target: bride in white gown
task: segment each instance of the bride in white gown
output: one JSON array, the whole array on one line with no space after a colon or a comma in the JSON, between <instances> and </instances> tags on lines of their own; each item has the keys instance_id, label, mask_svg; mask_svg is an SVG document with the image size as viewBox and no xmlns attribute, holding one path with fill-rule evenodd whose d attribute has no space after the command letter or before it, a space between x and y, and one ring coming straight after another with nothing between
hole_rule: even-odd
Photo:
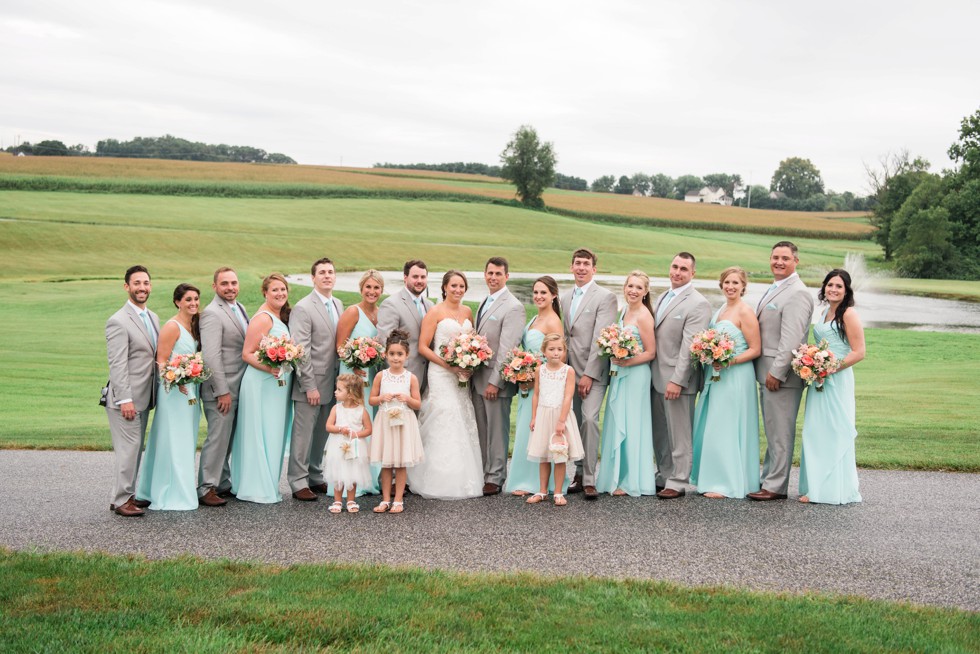
<instances>
[{"instance_id":1,"label":"bride in white gown","mask_svg":"<svg viewBox=\"0 0 980 654\"><path fill-rule=\"evenodd\" d=\"M418 351L429 361L427 377L428 387L422 398L422 404L419 414L419 424L425 457L422 463L408 469L408 483L413 493L429 499L459 499L481 497L483 486L483 466L473 406L468 389L458 387L458 369L450 367L438 354L438 347L462 331L472 329L472 311L461 303L468 286L462 272L451 270L444 275L442 286L443 301L426 314L421 326Z\"/></svg>"}]
</instances>

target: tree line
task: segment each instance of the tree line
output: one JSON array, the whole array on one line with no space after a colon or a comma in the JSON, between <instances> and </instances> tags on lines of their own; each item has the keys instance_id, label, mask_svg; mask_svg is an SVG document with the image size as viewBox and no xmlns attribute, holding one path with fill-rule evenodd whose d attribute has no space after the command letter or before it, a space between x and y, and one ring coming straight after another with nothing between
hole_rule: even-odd
<instances>
[{"instance_id":1,"label":"tree line","mask_svg":"<svg viewBox=\"0 0 980 654\"><path fill-rule=\"evenodd\" d=\"M170 135L159 137L137 137L128 141L109 139L99 141L94 152L84 145L67 146L60 140L46 140L32 145L28 142L6 148L9 153L39 156L90 156L224 162L255 163L296 164L295 159L280 153L269 153L257 147L195 142Z\"/></svg>"},{"instance_id":2,"label":"tree line","mask_svg":"<svg viewBox=\"0 0 980 654\"><path fill-rule=\"evenodd\" d=\"M410 164L398 164L386 162L373 164L373 168L402 169L474 174L503 178L503 166L486 164L475 162L456 162L433 164L420 163ZM588 181L579 177L564 175L555 171L553 181L549 184L549 188L588 191Z\"/></svg>"}]
</instances>

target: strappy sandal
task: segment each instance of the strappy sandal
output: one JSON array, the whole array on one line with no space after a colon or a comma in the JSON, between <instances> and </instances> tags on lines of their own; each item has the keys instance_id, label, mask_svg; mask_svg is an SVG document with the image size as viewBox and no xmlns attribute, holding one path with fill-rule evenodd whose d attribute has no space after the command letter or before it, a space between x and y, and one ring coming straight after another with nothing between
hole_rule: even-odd
<instances>
[{"instance_id":1,"label":"strappy sandal","mask_svg":"<svg viewBox=\"0 0 980 654\"><path fill-rule=\"evenodd\" d=\"M348 501L346 506L348 513L355 513L359 512L359 505L354 501Z\"/></svg>"},{"instance_id":2,"label":"strappy sandal","mask_svg":"<svg viewBox=\"0 0 980 654\"><path fill-rule=\"evenodd\" d=\"M563 494L554 494L554 506L564 506L568 503Z\"/></svg>"},{"instance_id":3,"label":"strappy sandal","mask_svg":"<svg viewBox=\"0 0 980 654\"><path fill-rule=\"evenodd\" d=\"M387 501L381 501L375 508L374 506L373 512L378 513L383 513L388 512L391 506L391 502Z\"/></svg>"},{"instance_id":4,"label":"strappy sandal","mask_svg":"<svg viewBox=\"0 0 980 654\"><path fill-rule=\"evenodd\" d=\"M390 513L396 514L404 511L404 506L403 502L393 502L391 508Z\"/></svg>"},{"instance_id":5,"label":"strappy sandal","mask_svg":"<svg viewBox=\"0 0 980 654\"><path fill-rule=\"evenodd\" d=\"M327 510L331 513L336 514L341 513L342 509L342 503L339 501L334 501Z\"/></svg>"},{"instance_id":6,"label":"strappy sandal","mask_svg":"<svg viewBox=\"0 0 980 654\"><path fill-rule=\"evenodd\" d=\"M546 493L534 493L528 497L525 501L527 503L533 504L542 502L546 499L547 495Z\"/></svg>"}]
</instances>

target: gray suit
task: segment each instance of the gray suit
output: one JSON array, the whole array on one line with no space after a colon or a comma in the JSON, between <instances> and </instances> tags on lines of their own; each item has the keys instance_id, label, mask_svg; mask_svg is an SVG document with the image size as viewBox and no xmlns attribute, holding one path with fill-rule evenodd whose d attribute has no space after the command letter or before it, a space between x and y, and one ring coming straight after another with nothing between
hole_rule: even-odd
<instances>
[{"instance_id":1,"label":"gray suit","mask_svg":"<svg viewBox=\"0 0 980 654\"><path fill-rule=\"evenodd\" d=\"M135 495L137 477L150 410L154 407L157 387L157 370L153 340L135 309L128 302L108 319L105 330L109 371L109 379L106 409L115 457L115 476L111 503L118 507L124 504ZM137 417L132 420L124 419L117 401L131 399L137 412ZM159 335L159 318L150 310L149 316Z\"/></svg>"},{"instance_id":2,"label":"gray suit","mask_svg":"<svg viewBox=\"0 0 980 654\"><path fill-rule=\"evenodd\" d=\"M414 296L408 289L403 287L380 304L378 314L377 337L384 347L391 330L400 329L407 331L410 338L410 351L404 366L418 378L421 392L426 387L426 372L429 361L419 354L418 345L420 330L422 320L418 313L414 300ZM426 314L433 306L432 302L423 296L422 303Z\"/></svg>"},{"instance_id":3,"label":"gray suit","mask_svg":"<svg viewBox=\"0 0 980 654\"><path fill-rule=\"evenodd\" d=\"M686 490L692 467L692 441L695 398L703 385L702 368L691 360L689 350L694 334L708 327L711 317L711 308L707 300L691 286L674 297L661 314L659 309L668 292L662 293L656 304L655 315L660 314L655 322L656 358L651 362L653 387L652 404L654 449L657 462L657 485L676 490ZM665 400L666 386L672 382L682 387L680 398Z\"/></svg>"},{"instance_id":4,"label":"gray suit","mask_svg":"<svg viewBox=\"0 0 980 654\"><path fill-rule=\"evenodd\" d=\"M757 310L762 344L762 354L754 363L757 379L760 385L760 398L767 443L762 472L762 488L778 494L787 494L796 432L796 422L803 391L803 381L791 371L792 350L806 341L815 303L808 289L797 276L784 282L761 302ZM773 392L764 387L767 374L771 374L782 382L780 390Z\"/></svg>"},{"instance_id":5,"label":"gray suit","mask_svg":"<svg viewBox=\"0 0 980 654\"><path fill-rule=\"evenodd\" d=\"M580 420L580 430L586 456L581 463L582 486L594 486L599 451L599 412L605 395L609 377L609 360L598 357L596 340L601 330L617 320L617 302L613 293L593 283L582 297L571 320L567 319L572 301L574 289L566 290L561 296L565 335L568 343L568 363L576 373L576 382L584 375L593 379L592 389L583 401L576 390L572 408Z\"/></svg>"},{"instance_id":6,"label":"gray suit","mask_svg":"<svg viewBox=\"0 0 980 654\"><path fill-rule=\"evenodd\" d=\"M219 492L231 489L229 458L232 439L235 429L240 384L247 365L242 358L245 330L236 314L240 309L244 314L244 308L238 303L229 303L219 296L215 296L200 318L201 347L205 364L212 372L212 377L202 385L201 392L208 429L207 437L201 450L198 480L198 495L203 496L212 488ZM225 415L218 411L216 397L231 393L231 407Z\"/></svg>"},{"instance_id":7,"label":"gray suit","mask_svg":"<svg viewBox=\"0 0 980 654\"><path fill-rule=\"evenodd\" d=\"M477 332L486 337L494 355L488 366L480 368L474 373L470 384L484 466L485 482L503 486L506 475L506 466L509 441L510 417L511 406L516 386L502 380L499 368L507 352L519 345L522 337L526 313L523 305L506 287L497 298L485 309L486 300L480 305L483 315L477 312ZM483 394L491 383L499 389L497 400L486 400Z\"/></svg>"},{"instance_id":8,"label":"gray suit","mask_svg":"<svg viewBox=\"0 0 980 654\"><path fill-rule=\"evenodd\" d=\"M292 308L289 320L290 333L295 342L302 345L308 355L298 368L298 374L293 386L294 412L287 477L292 493L324 482L322 464L327 437L326 420L335 401L334 392L338 368L336 345L336 326L316 291L312 292ZM320 402L318 406L312 406L307 402L306 391L319 390ZM343 310L342 302L331 297L338 320Z\"/></svg>"}]
</instances>

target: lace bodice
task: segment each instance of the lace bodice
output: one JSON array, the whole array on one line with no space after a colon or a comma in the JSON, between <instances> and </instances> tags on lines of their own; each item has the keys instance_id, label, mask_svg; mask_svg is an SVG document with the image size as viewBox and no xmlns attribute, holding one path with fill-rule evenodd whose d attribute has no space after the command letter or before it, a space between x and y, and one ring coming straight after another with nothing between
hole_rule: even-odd
<instances>
[{"instance_id":1,"label":"lace bodice","mask_svg":"<svg viewBox=\"0 0 980 654\"><path fill-rule=\"evenodd\" d=\"M363 414L364 410L362 406L348 407L341 404L337 404L336 426L341 427L348 427L360 432L363 428Z\"/></svg>"},{"instance_id":2,"label":"lace bodice","mask_svg":"<svg viewBox=\"0 0 980 654\"><path fill-rule=\"evenodd\" d=\"M555 372L550 371L545 364L540 370L540 383L538 404L543 407L560 408L563 403L567 375L570 368L568 365L564 365L561 369Z\"/></svg>"},{"instance_id":3,"label":"lace bodice","mask_svg":"<svg viewBox=\"0 0 980 654\"><path fill-rule=\"evenodd\" d=\"M411 374L406 368L400 375L394 375L388 369L382 371L382 378L379 390L379 395L404 393L409 396L411 388Z\"/></svg>"}]
</instances>

